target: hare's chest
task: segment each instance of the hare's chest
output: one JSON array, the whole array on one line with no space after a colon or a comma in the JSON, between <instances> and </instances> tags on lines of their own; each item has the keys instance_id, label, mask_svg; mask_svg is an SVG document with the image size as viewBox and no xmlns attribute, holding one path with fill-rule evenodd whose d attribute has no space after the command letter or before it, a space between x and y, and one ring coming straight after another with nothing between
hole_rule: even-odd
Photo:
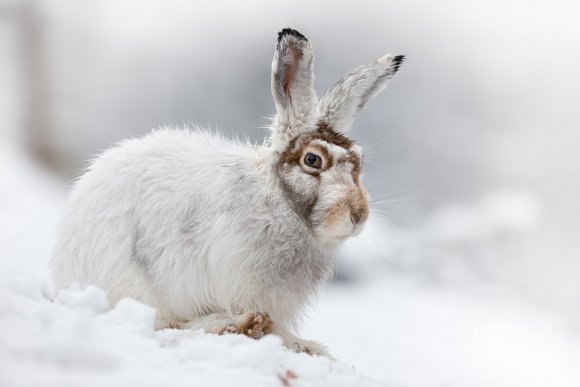
<instances>
[{"instance_id":1,"label":"hare's chest","mask_svg":"<svg viewBox=\"0 0 580 387\"><path fill-rule=\"evenodd\" d=\"M303 285L309 287L327 278L332 269L332 256L320 248L301 225L294 225L290 228L288 223L281 225L274 223L256 232L251 244L248 248L247 255L249 262L248 268L255 277L266 283L279 283L294 286Z\"/></svg>"}]
</instances>

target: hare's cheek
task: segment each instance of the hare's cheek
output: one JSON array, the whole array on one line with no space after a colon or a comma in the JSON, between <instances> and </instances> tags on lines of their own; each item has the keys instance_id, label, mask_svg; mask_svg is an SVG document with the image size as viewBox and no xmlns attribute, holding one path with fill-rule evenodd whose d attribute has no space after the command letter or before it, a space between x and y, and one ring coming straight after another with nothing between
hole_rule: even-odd
<instances>
[{"instance_id":1,"label":"hare's cheek","mask_svg":"<svg viewBox=\"0 0 580 387\"><path fill-rule=\"evenodd\" d=\"M323 221L323 227L328 234L338 237L348 236L353 231L353 225L350 219L350 211L348 201L344 200L333 205L326 214Z\"/></svg>"},{"instance_id":2,"label":"hare's cheek","mask_svg":"<svg viewBox=\"0 0 580 387\"><path fill-rule=\"evenodd\" d=\"M294 166L292 167L288 167L283 170L282 179L284 183L283 188L290 193L293 198L297 199L302 203L312 203L316 200L319 182L318 176L314 176L304 173L299 166Z\"/></svg>"}]
</instances>

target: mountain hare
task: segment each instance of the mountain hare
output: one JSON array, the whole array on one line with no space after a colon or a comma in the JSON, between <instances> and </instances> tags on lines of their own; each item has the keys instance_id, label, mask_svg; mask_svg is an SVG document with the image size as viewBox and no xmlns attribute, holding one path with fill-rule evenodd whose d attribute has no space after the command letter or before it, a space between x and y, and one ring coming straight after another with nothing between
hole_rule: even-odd
<instances>
[{"instance_id":1,"label":"mountain hare","mask_svg":"<svg viewBox=\"0 0 580 387\"><path fill-rule=\"evenodd\" d=\"M361 180L362 149L345 136L355 117L397 71L405 57L387 55L353 71L341 79L318 100L314 88L312 46L300 32L287 28L279 33L272 66L272 91L277 113L271 125L271 138L262 146L236 142L206 131L166 129L155 131L143 138L126 140L99 156L76 183L66 206L51 267L57 289L76 282L82 285L93 284L105 289L112 305L124 297L131 297L157 308L157 329L171 327L203 330L214 334L241 333L257 339L268 333L279 335L288 348L301 352L330 356L322 344L297 338L291 331L296 329L302 313L319 285L330 277L335 261L335 252L342 241L360 233L369 213L368 194Z\"/></svg>"}]
</instances>

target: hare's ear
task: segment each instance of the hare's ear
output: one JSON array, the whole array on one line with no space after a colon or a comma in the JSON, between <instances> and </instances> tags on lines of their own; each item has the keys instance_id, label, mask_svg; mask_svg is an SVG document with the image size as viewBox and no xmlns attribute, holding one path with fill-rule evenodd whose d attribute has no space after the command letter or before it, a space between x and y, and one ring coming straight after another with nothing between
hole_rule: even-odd
<instances>
[{"instance_id":1,"label":"hare's ear","mask_svg":"<svg viewBox=\"0 0 580 387\"><path fill-rule=\"evenodd\" d=\"M272 90L277 112L273 127L277 134L289 140L299 134L312 128L317 103L317 99L314 87L313 62L313 54L311 46L307 39L297 31L285 27L278 35L278 41L272 65Z\"/></svg>"},{"instance_id":2,"label":"hare's ear","mask_svg":"<svg viewBox=\"0 0 580 387\"><path fill-rule=\"evenodd\" d=\"M386 87L387 81L392 78L397 71L404 60L404 56L398 56L386 55L371 63L357 68L342 78L323 95L318 107L318 114L320 122L325 123L337 131L346 132L350 127L357 113L364 109L370 100Z\"/></svg>"}]
</instances>

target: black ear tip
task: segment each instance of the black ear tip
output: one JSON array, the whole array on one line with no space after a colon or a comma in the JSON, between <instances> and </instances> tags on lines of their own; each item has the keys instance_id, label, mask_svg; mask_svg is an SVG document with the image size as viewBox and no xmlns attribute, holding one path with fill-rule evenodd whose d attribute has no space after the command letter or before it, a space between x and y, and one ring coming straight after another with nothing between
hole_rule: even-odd
<instances>
[{"instance_id":1,"label":"black ear tip","mask_svg":"<svg viewBox=\"0 0 580 387\"><path fill-rule=\"evenodd\" d=\"M405 60L405 56L403 55L398 55L393 58L393 61L399 64L403 62Z\"/></svg>"},{"instance_id":2,"label":"black ear tip","mask_svg":"<svg viewBox=\"0 0 580 387\"><path fill-rule=\"evenodd\" d=\"M399 68L404 61L405 60L405 56L403 55L398 55L393 57L392 61L394 64L395 71L398 71Z\"/></svg>"},{"instance_id":3,"label":"black ear tip","mask_svg":"<svg viewBox=\"0 0 580 387\"><path fill-rule=\"evenodd\" d=\"M300 40L304 40L307 41L307 38L299 32L293 29L289 28L285 28L278 32L278 44L285 35L290 35Z\"/></svg>"}]
</instances>

